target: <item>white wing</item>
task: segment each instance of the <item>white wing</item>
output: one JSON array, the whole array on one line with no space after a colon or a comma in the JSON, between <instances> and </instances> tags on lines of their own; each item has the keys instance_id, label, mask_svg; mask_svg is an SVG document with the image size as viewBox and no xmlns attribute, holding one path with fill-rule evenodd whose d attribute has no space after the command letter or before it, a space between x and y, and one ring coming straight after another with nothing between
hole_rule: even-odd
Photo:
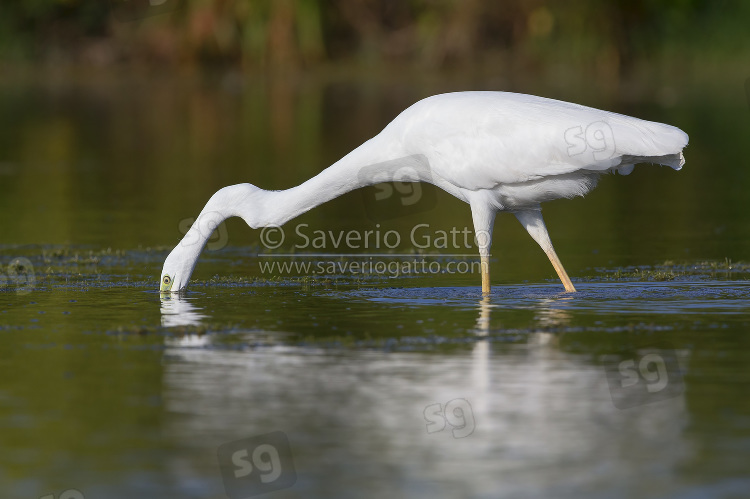
<instances>
[{"instance_id":1,"label":"white wing","mask_svg":"<svg viewBox=\"0 0 750 499\"><path fill-rule=\"evenodd\" d=\"M585 170L602 172L618 168L623 175L632 171L632 165L639 162L653 162L679 169L685 163L681 152L688 142L688 136L679 128L570 103L527 95L501 92L463 92L433 96L418 102L399 115L382 133L398 140L407 154L425 154L432 170L446 180L460 187L471 189L492 188L499 184L518 183Z\"/></svg>"}]
</instances>

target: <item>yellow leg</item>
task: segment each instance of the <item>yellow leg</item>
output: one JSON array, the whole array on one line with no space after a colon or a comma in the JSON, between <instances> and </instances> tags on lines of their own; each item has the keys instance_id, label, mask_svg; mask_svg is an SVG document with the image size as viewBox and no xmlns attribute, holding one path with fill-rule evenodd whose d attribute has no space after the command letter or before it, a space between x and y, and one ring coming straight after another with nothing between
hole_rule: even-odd
<instances>
[{"instance_id":1,"label":"yellow leg","mask_svg":"<svg viewBox=\"0 0 750 499\"><path fill-rule=\"evenodd\" d=\"M566 292L577 292L574 286L566 272L561 262L557 256L553 248L550 247L549 250L544 250L563 284L565 288Z\"/></svg>"},{"instance_id":2,"label":"yellow leg","mask_svg":"<svg viewBox=\"0 0 750 499\"><path fill-rule=\"evenodd\" d=\"M564 286L567 292L577 292L555 252L545 225L540 211L536 210L529 210L517 212L515 214L520 223L524 226L533 239L537 242L544 251L548 257Z\"/></svg>"},{"instance_id":3,"label":"yellow leg","mask_svg":"<svg viewBox=\"0 0 750 499\"><path fill-rule=\"evenodd\" d=\"M490 271L489 256L481 256L481 267L482 289L482 294L489 294L491 290L490 279Z\"/></svg>"},{"instance_id":4,"label":"yellow leg","mask_svg":"<svg viewBox=\"0 0 750 499\"><path fill-rule=\"evenodd\" d=\"M475 241L479 250L482 282L482 294L489 294L491 289L490 280L490 264L489 260L493 227L496 211L485 203L470 203L475 232Z\"/></svg>"}]
</instances>

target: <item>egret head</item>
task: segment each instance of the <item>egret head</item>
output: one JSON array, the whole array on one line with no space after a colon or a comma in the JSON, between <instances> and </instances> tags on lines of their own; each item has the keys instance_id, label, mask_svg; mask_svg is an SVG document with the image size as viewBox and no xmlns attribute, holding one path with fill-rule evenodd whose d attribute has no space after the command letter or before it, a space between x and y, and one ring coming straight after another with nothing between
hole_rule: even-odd
<instances>
[{"instance_id":1,"label":"egret head","mask_svg":"<svg viewBox=\"0 0 750 499\"><path fill-rule=\"evenodd\" d=\"M265 191L250 184L239 184L222 188L213 195L191 227L177 246L170 252L164 263L160 280L160 292L169 292L176 293L186 288L202 250L214 230L227 218L233 216L240 216L252 227L265 226L262 207L265 205L262 196Z\"/></svg>"},{"instance_id":2,"label":"egret head","mask_svg":"<svg viewBox=\"0 0 750 499\"><path fill-rule=\"evenodd\" d=\"M160 292L165 293L170 292L175 293L185 289L192 274L195 264L195 259L190 258L190 253L180 242L172 251L165 260L161 274L160 283Z\"/></svg>"}]
</instances>

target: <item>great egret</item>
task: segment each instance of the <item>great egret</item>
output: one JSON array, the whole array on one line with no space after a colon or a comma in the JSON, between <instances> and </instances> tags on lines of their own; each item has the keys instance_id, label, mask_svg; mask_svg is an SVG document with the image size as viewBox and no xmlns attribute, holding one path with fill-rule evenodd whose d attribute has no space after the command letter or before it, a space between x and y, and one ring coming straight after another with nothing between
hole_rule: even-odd
<instances>
[{"instance_id":1,"label":"great egret","mask_svg":"<svg viewBox=\"0 0 750 499\"><path fill-rule=\"evenodd\" d=\"M636 163L649 162L680 169L685 163L682 151L688 142L687 134L675 127L566 102L522 94L501 92L459 92L432 96L415 103L399 115L378 134L308 181L286 190L268 191L249 184L239 184L222 188L212 196L193 225L165 260L161 276L160 291L178 292L186 287L202 250L215 227L228 217L239 216L252 228L279 226L317 206L352 190L381 182L407 167L414 174L407 181L429 181L470 205L481 262L482 292L490 292L489 259L493 222L498 211L512 212L547 255L567 292L575 289L555 252L541 214L540 203L556 199L582 196L594 188L600 175L608 173L630 174Z\"/></svg>"}]
</instances>

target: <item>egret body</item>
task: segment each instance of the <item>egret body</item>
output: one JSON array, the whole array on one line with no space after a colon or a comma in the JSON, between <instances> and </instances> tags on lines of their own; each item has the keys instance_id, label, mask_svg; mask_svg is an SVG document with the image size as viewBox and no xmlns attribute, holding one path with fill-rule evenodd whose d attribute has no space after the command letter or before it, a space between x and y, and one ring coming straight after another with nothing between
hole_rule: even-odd
<instances>
[{"instance_id":1,"label":"egret body","mask_svg":"<svg viewBox=\"0 0 750 499\"><path fill-rule=\"evenodd\" d=\"M428 181L470 205L482 266L482 292L490 292L489 259L494 218L499 211L512 212L545 252L567 291L576 291L554 249L542 217L540 204L547 201L584 195L596 186L599 177L606 173L629 174L637 163L651 162L679 170L685 163L683 152L689 137L679 128L566 102L522 94L499 92L460 92L433 96L419 101L401 113L378 134L308 181L286 190L268 191L249 184L239 184L222 188L211 197L194 224L165 260L161 276L160 291L178 292L186 287L202 250L215 227L228 217L239 216L252 228L279 226L319 205L355 189L382 182L407 168L411 176L400 181Z\"/></svg>"}]
</instances>

